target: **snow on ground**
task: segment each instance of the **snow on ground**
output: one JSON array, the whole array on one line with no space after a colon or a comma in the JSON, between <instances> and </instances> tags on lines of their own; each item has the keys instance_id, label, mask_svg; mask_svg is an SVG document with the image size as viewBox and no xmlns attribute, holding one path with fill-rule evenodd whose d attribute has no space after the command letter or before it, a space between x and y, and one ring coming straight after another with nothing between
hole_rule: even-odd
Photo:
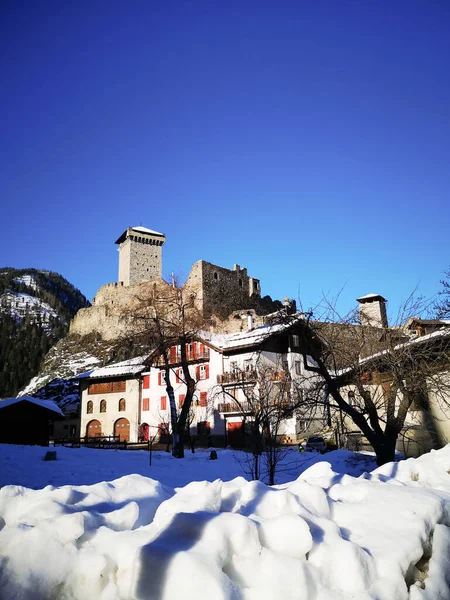
<instances>
[{"instance_id":1,"label":"snow on ground","mask_svg":"<svg viewBox=\"0 0 450 600\"><path fill-rule=\"evenodd\" d=\"M43 462L45 449L7 446L0 446L0 524L0 597L11 599L155 599L262 600L266 599L365 600L449 600L450 594L450 447L359 475L370 462L370 457L339 451L325 455L296 455L298 474L274 487L242 478L232 451L218 451L218 461L210 461L205 450L177 461L164 453L154 453L151 467L146 452L57 448L57 462Z\"/></svg>"}]
</instances>

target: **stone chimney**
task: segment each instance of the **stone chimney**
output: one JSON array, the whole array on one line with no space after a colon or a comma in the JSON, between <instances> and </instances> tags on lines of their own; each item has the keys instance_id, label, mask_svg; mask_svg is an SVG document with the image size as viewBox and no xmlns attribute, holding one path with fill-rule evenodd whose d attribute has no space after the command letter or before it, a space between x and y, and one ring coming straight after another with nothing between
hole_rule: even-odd
<instances>
[{"instance_id":1,"label":"stone chimney","mask_svg":"<svg viewBox=\"0 0 450 600\"><path fill-rule=\"evenodd\" d=\"M369 294L357 299L359 306L359 318L361 325L376 327L388 327L387 313L385 305L387 301L385 298L378 294Z\"/></svg>"}]
</instances>

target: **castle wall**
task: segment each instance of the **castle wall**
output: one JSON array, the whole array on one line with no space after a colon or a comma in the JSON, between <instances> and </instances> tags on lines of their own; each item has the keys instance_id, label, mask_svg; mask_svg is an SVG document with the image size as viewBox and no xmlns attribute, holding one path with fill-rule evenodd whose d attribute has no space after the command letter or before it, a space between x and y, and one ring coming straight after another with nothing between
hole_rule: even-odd
<instances>
[{"instance_id":1,"label":"castle wall","mask_svg":"<svg viewBox=\"0 0 450 600\"><path fill-rule=\"evenodd\" d=\"M146 298L150 298L162 288L167 288L168 284L160 280L159 282L149 281L130 286L114 283L106 284L99 289L91 307L79 310L70 325L70 333L84 336L94 333L99 334L104 341L114 340L129 333L131 329L136 329L138 325L133 317L133 308Z\"/></svg>"},{"instance_id":2,"label":"castle wall","mask_svg":"<svg viewBox=\"0 0 450 600\"><path fill-rule=\"evenodd\" d=\"M238 265L234 265L233 271L201 260L194 264L189 275L184 287L195 294L198 308L201 309L206 318L213 314L221 318L228 316L232 311L249 306L249 300L252 295L260 296L260 287L259 280L248 276L246 267L241 269Z\"/></svg>"}]
</instances>

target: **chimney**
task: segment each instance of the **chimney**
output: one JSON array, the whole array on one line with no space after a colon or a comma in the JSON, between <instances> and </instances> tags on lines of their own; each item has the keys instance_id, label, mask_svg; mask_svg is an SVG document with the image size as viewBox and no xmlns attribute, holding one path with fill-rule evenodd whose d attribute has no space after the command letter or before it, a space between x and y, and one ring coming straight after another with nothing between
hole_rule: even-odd
<instances>
[{"instance_id":1,"label":"chimney","mask_svg":"<svg viewBox=\"0 0 450 600\"><path fill-rule=\"evenodd\" d=\"M388 327L387 313L385 304L387 300L379 294L369 294L357 299L359 306L359 316L360 324L362 325L374 327Z\"/></svg>"}]
</instances>

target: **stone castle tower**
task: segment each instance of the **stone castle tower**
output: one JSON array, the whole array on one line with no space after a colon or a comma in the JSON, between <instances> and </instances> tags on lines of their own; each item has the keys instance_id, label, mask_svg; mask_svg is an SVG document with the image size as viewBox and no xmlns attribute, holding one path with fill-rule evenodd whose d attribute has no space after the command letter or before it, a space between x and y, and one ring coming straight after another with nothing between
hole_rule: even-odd
<instances>
[{"instance_id":1,"label":"stone castle tower","mask_svg":"<svg viewBox=\"0 0 450 600\"><path fill-rule=\"evenodd\" d=\"M165 235L141 226L136 227L130 227L119 237L115 243L119 245L119 268L118 281L127 287L141 282L162 278L162 247L165 242Z\"/></svg>"}]
</instances>

